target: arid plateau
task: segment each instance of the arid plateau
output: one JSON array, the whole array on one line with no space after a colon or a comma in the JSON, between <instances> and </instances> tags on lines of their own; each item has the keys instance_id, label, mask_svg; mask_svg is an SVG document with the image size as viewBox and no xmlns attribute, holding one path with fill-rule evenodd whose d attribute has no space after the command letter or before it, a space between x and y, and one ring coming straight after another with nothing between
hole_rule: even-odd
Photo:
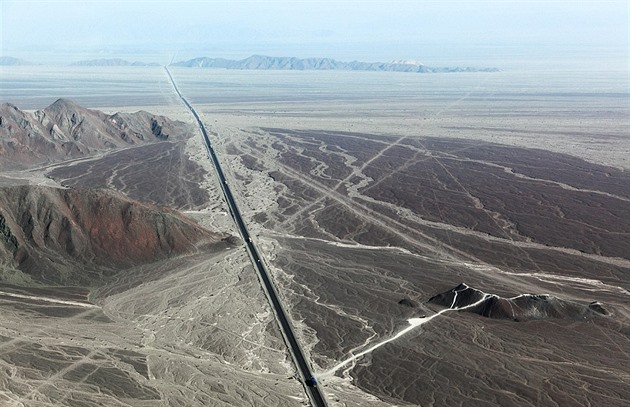
<instances>
[{"instance_id":1,"label":"arid plateau","mask_svg":"<svg viewBox=\"0 0 630 407\"><path fill-rule=\"evenodd\" d=\"M446 73L289 71L238 71L204 68L168 67L180 91L200 116L253 242L258 249L317 382L306 383L300 377L270 301L247 251L196 122L179 98L163 66L68 67L16 66L0 68L0 351L0 406L309 406L308 388L317 385L329 406L626 406L630 395L630 113L625 72L559 71L450 72Z\"/></svg>"}]
</instances>

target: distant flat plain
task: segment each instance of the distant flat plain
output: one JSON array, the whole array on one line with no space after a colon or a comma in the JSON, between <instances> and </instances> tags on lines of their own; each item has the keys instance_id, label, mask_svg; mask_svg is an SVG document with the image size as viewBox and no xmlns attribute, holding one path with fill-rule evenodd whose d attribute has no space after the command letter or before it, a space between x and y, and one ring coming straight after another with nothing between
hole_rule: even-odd
<instances>
[{"instance_id":1,"label":"distant flat plain","mask_svg":"<svg viewBox=\"0 0 630 407\"><path fill-rule=\"evenodd\" d=\"M182 93L195 105L211 132L242 209L279 284L281 293L332 405L612 405L623 405L630 396L628 373L630 261L626 223L629 196L630 136L627 72L555 71L510 71L494 73L428 74L349 72L262 72L172 68ZM40 109L61 96L104 111L148 110L177 119L190 120L173 93L162 68L19 68L2 68L0 99L26 109ZM449 313L340 368L333 367L407 327L407 319L436 313L439 308L425 304L430 297L462 283L509 298L523 293L546 294L581 303L601 301L611 315L587 320L502 321L464 313Z\"/></svg>"},{"instance_id":2,"label":"distant flat plain","mask_svg":"<svg viewBox=\"0 0 630 407\"><path fill-rule=\"evenodd\" d=\"M301 128L332 127L339 130L371 131L393 134L417 134L476 139L526 147L539 147L558 152L569 153L600 163L630 168L630 149L627 92L629 79L626 71L556 70L518 70L493 73L427 74L405 74L370 72L308 71L243 71L179 68L172 68L187 95L196 105L203 105L216 117L231 123L237 119L240 127L267 126L284 119ZM23 109L44 108L62 95L87 107L116 110L150 109L159 113L169 108L179 113L183 112L161 67L1 67L0 101L12 103Z\"/></svg>"}]
</instances>

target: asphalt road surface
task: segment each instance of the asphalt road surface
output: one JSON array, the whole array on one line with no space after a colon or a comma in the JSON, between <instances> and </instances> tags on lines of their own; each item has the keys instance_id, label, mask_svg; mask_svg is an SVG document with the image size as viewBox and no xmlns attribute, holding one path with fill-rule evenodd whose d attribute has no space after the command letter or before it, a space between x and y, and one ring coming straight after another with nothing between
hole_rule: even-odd
<instances>
[{"instance_id":1,"label":"asphalt road surface","mask_svg":"<svg viewBox=\"0 0 630 407\"><path fill-rule=\"evenodd\" d=\"M237 225L255 269L257 270L261 281L273 308L282 333L298 370L302 376L301 380L313 405L317 407L327 406L325 400L318 386L313 381L314 375L294 334L293 330L282 305L276 293L275 287L251 238L239 211L219 161L214 151L206 130L196 111L181 94L168 68L165 65L165 70L178 96L194 117L203 136L208 154L212 161L221 185L222 190L232 217Z\"/></svg>"}]
</instances>

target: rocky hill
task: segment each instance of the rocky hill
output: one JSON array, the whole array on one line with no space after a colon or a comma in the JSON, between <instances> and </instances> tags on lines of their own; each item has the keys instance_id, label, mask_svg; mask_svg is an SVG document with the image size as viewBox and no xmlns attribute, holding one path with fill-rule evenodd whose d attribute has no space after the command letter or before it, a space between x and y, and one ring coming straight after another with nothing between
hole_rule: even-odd
<instances>
[{"instance_id":1,"label":"rocky hill","mask_svg":"<svg viewBox=\"0 0 630 407\"><path fill-rule=\"evenodd\" d=\"M607 311L599 302L593 302L589 306L565 300L549 295L522 294L511 298L504 298L496 295L484 293L483 291L470 287L463 283L454 288L429 299L427 303L448 307L453 309L466 308L462 311L471 312L486 317L496 319L505 319L519 321L550 319L562 319L581 320L598 315L606 315ZM470 306L478 302L478 305Z\"/></svg>"},{"instance_id":2,"label":"rocky hill","mask_svg":"<svg viewBox=\"0 0 630 407\"><path fill-rule=\"evenodd\" d=\"M177 212L134 201L110 190L86 189L63 189L35 186L0 187L0 271L12 270L22 276L21 280L52 285L77 285L90 286L127 268L201 250L223 247L229 244L229 236L210 232Z\"/></svg>"},{"instance_id":3,"label":"rocky hill","mask_svg":"<svg viewBox=\"0 0 630 407\"><path fill-rule=\"evenodd\" d=\"M111 58L107 59L98 59L77 61L77 62L71 64L71 66L160 66L160 64L154 63L146 63L138 61L134 61L134 62L118 58Z\"/></svg>"},{"instance_id":4,"label":"rocky hill","mask_svg":"<svg viewBox=\"0 0 630 407\"><path fill-rule=\"evenodd\" d=\"M200 57L172 64L173 66L253 70L330 70L363 71L407 72L426 73L461 72L496 72L497 68L445 67L429 67L414 61L368 62L351 61L347 63L329 58L311 58L301 59L293 57L275 57L259 55L254 55L241 60L232 60L220 58L214 58Z\"/></svg>"},{"instance_id":5,"label":"rocky hill","mask_svg":"<svg viewBox=\"0 0 630 407\"><path fill-rule=\"evenodd\" d=\"M162 141L169 139L188 137L190 126L184 123L173 121L165 117L153 115L147 112L105 114L99 111L84 108L73 102L66 99L60 99L46 108L32 113L23 111L11 104L0 104L0 170L15 169L23 169L52 162L86 156L109 150Z\"/></svg>"}]
</instances>

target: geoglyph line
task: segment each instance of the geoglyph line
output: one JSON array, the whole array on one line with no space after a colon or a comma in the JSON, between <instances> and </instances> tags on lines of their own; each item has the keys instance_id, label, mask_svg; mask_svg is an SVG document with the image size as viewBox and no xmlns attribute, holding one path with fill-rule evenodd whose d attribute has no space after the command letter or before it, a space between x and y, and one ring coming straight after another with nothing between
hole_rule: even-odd
<instances>
[{"instance_id":1,"label":"geoglyph line","mask_svg":"<svg viewBox=\"0 0 630 407\"><path fill-rule=\"evenodd\" d=\"M537 279L540 281L556 284L560 282L569 282L593 287L593 288L601 291L616 292L625 295L630 295L629 291L622 287L604 283L603 281L595 279L580 277L576 277L539 272L527 273L529 272L516 272L506 271L493 266L469 263L463 263L463 265L471 269L482 273L493 272L520 277L529 277Z\"/></svg>"},{"instance_id":2,"label":"geoglyph line","mask_svg":"<svg viewBox=\"0 0 630 407\"><path fill-rule=\"evenodd\" d=\"M75 301L65 300L61 300L47 297L35 296L0 291L0 296L6 296L23 299L31 300L48 302L67 305L78 306L88 308L101 308L97 306L97 305Z\"/></svg>"}]
</instances>

